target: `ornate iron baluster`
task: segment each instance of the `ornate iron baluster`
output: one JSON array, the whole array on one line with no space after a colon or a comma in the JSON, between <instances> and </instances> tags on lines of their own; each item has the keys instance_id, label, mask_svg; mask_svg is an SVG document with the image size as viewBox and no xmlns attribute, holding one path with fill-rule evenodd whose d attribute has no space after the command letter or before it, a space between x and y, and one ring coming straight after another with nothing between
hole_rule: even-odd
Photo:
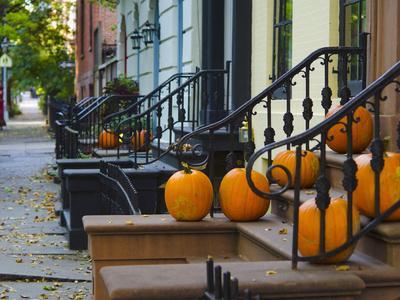
<instances>
[{"instance_id":1,"label":"ornate iron baluster","mask_svg":"<svg viewBox=\"0 0 400 300\"><path fill-rule=\"evenodd\" d=\"M287 137L290 137L293 132L294 129L293 124L294 118L292 113L291 112L291 88L292 84L290 79L285 83L286 95L286 112L283 117L284 124L283 129ZM288 143L287 147L288 151L290 149L290 145Z\"/></svg>"},{"instance_id":2,"label":"ornate iron baluster","mask_svg":"<svg viewBox=\"0 0 400 300\"><path fill-rule=\"evenodd\" d=\"M310 65L307 65L304 72L303 76L305 79L305 90L306 88L305 94L305 98L303 101L303 117L305 120L305 126L306 130L308 130L310 126L310 121L313 117L313 113L312 109L313 103L312 99L310 97ZM306 149L309 150L309 141L307 141L306 144Z\"/></svg>"},{"instance_id":3,"label":"ornate iron baluster","mask_svg":"<svg viewBox=\"0 0 400 300\"><path fill-rule=\"evenodd\" d=\"M325 253L325 214L326 210L329 206L330 202L329 189L330 191L330 183L326 175L326 144L327 134L324 130L321 134L320 170L320 174L317 179L315 184L317 192L316 199L316 204L320 212L320 254Z\"/></svg>"},{"instance_id":4,"label":"ornate iron baluster","mask_svg":"<svg viewBox=\"0 0 400 300\"><path fill-rule=\"evenodd\" d=\"M347 192L347 240L351 239L353 235L353 212L352 214L353 206L353 192L357 186L356 171L357 173L357 166L353 158L353 148L352 135L353 137L352 126L353 122L359 122L359 120L354 120L354 112L350 112L347 116L346 128L347 148L347 158L343 165L343 171L344 175L342 183L343 187Z\"/></svg>"},{"instance_id":5,"label":"ornate iron baluster","mask_svg":"<svg viewBox=\"0 0 400 300\"><path fill-rule=\"evenodd\" d=\"M263 145L267 145L274 142L275 132L274 128L272 128L272 118L271 113L272 115L271 106L272 95L268 94L267 96L267 100L264 106L262 107L266 108L267 112L267 128L265 128L264 133L265 140ZM272 151L270 150L267 155L268 155L268 166L269 168L272 164Z\"/></svg>"},{"instance_id":6,"label":"ornate iron baluster","mask_svg":"<svg viewBox=\"0 0 400 300\"><path fill-rule=\"evenodd\" d=\"M381 95L382 89L375 94L374 111L374 137L371 143L370 149L372 156L370 164L372 169L374 173L374 186L375 208L375 216L377 217L381 215L380 206L380 174L384 167L384 161L383 157L384 153L384 144L380 137L380 101L387 99Z\"/></svg>"},{"instance_id":7,"label":"ornate iron baluster","mask_svg":"<svg viewBox=\"0 0 400 300\"><path fill-rule=\"evenodd\" d=\"M300 183L301 177L301 159L302 155L301 150L301 145L296 147L296 165L294 183L295 188L294 192L293 215L293 230L292 253L292 268L295 269L297 268L298 258L298 230L299 217L300 197L301 181Z\"/></svg>"},{"instance_id":8,"label":"ornate iron baluster","mask_svg":"<svg viewBox=\"0 0 400 300\"><path fill-rule=\"evenodd\" d=\"M322 98L321 104L324 109L326 115L332 105L332 99L331 101L332 92L331 88L329 86L329 64L331 61L329 54L325 54L324 57L323 61L320 63L324 65L324 87L321 92Z\"/></svg>"},{"instance_id":9,"label":"ornate iron baluster","mask_svg":"<svg viewBox=\"0 0 400 300\"><path fill-rule=\"evenodd\" d=\"M340 74L342 82L343 86L340 90L340 99L341 97L340 104L342 105L346 104L349 100L351 95L351 92L347 85L348 85L347 73L348 61L348 52L344 52L340 54L341 71L340 69L339 76Z\"/></svg>"}]
</instances>

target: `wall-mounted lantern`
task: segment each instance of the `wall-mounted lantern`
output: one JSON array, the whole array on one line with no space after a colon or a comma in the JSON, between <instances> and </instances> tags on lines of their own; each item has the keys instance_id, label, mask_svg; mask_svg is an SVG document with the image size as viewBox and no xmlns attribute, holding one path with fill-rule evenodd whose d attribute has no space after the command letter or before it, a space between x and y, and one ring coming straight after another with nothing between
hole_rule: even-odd
<instances>
[{"instance_id":1,"label":"wall-mounted lantern","mask_svg":"<svg viewBox=\"0 0 400 300\"><path fill-rule=\"evenodd\" d=\"M142 34L141 36L137 29L135 29L130 37L131 39L132 45L132 49L135 50L140 49L140 41L142 38Z\"/></svg>"},{"instance_id":2,"label":"wall-mounted lantern","mask_svg":"<svg viewBox=\"0 0 400 300\"><path fill-rule=\"evenodd\" d=\"M157 25L151 23L147 20L144 26L145 27L141 30L141 34L136 28L133 32L131 36L132 45L132 49L140 49L140 42L142 38L144 43L147 47L148 44L152 44L157 37L158 37L160 28L156 26Z\"/></svg>"}]
</instances>

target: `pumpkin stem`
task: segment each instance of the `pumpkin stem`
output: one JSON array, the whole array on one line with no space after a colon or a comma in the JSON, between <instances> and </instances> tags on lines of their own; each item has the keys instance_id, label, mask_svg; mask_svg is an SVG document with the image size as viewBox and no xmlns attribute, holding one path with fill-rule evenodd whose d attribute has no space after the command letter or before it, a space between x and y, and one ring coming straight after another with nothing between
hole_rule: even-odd
<instances>
[{"instance_id":1,"label":"pumpkin stem","mask_svg":"<svg viewBox=\"0 0 400 300\"><path fill-rule=\"evenodd\" d=\"M192 172L190 168L188 163L184 162L181 162L182 167L183 165L184 173L187 174L191 174Z\"/></svg>"}]
</instances>

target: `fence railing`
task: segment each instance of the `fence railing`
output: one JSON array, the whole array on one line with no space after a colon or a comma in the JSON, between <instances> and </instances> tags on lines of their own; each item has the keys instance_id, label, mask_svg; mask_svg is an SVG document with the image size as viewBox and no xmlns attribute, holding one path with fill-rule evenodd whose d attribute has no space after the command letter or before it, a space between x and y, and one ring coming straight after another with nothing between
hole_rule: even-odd
<instances>
[{"instance_id":1,"label":"fence railing","mask_svg":"<svg viewBox=\"0 0 400 300\"><path fill-rule=\"evenodd\" d=\"M177 153L178 159L187 162L194 167L207 166L207 171L212 183L218 170L215 167L216 142L219 133L223 132L229 136L229 150L225 159L226 163L225 167L226 171L238 167L242 167L244 160L248 160L255 150L254 131L258 130L259 134L264 136L264 146L275 142L275 137L279 132L281 137L291 137L295 130L307 130L311 128L311 122L314 116L313 110L318 104L326 114L332 105L333 89L338 82L347 83L347 63L355 56L359 62L362 73L366 71L366 40L364 40L361 47L327 47L316 50L302 61L280 77L264 90L225 117L218 121L200 128L184 136L173 146ZM339 91L342 105L349 101L351 92L345 83ZM302 105L303 109L302 114L293 114L294 100L292 96L293 87L297 85L296 96L297 105ZM319 85L321 89L321 97L315 100L311 99L310 87ZM315 140L306 140L305 149L315 150L320 146ZM342 67L337 75L337 81L332 80L333 75L329 72L336 66L340 60ZM272 165L272 150L267 150L265 156L268 166ZM264 118L255 128L253 122L255 117ZM198 142L200 136L208 136L207 142L202 144ZM273 111L278 111L282 116L281 120L273 116ZM236 147L239 141L242 145L243 152L238 152ZM284 99L276 99L276 94L283 94ZM215 202L211 211L211 216L215 208L220 206ZM311 76L312 72L317 72L318 76ZM291 145L287 144L287 149L291 149ZM187 159L189 152L191 161ZM244 127L242 122L246 122Z\"/></svg>"},{"instance_id":2,"label":"fence railing","mask_svg":"<svg viewBox=\"0 0 400 300\"><path fill-rule=\"evenodd\" d=\"M120 167L116 165L102 161L100 163L101 202L102 214L135 215L140 214L138 194L131 181Z\"/></svg>"},{"instance_id":3,"label":"fence railing","mask_svg":"<svg viewBox=\"0 0 400 300\"><path fill-rule=\"evenodd\" d=\"M294 182L294 211L292 257L293 267L297 266L298 261L317 261L332 257L354 245L360 238L364 236L381 222L393 214L400 206L400 199L392 199L392 204L386 203L382 205L382 188L391 189L390 185L395 183L387 182L385 187L381 186L384 166L389 163L388 157L396 154L386 153L381 130L382 123L381 116L381 102L387 100L387 94L394 91L400 94L400 63L399 61L379 78L350 100L345 103L342 108L319 124L307 130L303 133L278 142L271 143L259 150L250 157L247 167L247 180L252 190L259 195L271 199L279 200L282 194L289 189L289 184L272 193L266 193L258 190L249 175L255 164L264 154L283 147L294 147L296 155L296 165L294 179L284 166L278 165L270 166L266 174L270 174L272 168L281 168L285 172L288 182ZM326 212L332 201L330 193L331 183L327 173L327 142L336 138L328 133L332 127L337 125L341 126L346 137L346 159L343 165L344 178L342 184L346 194L347 205L346 222L347 241L333 249L326 249ZM299 244L298 236L299 230L300 185L302 165L302 157L308 143L313 140L317 140L320 151L320 168L318 177L315 184L316 192L315 201L320 213L319 227L320 231L319 253L312 256L298 256ZM373 185L359 187L373 189L373 213L372 220L358 232L354 227L354 217L353 210L355 193L360 179L357 175L358 166L354 158L354 148L352 140L354 123L360 122L360 118L356 116L356 110L361 107L367 107L373 116L374 123L372 141L370 147L371 152L368 164L370 166ZM368 198L364 198L363 203L368 202ZM400 131L400 122L398 127Z\"/></svg>"},{"instance_id":4,"label":"fence railing","mask_svg":"<svg viewBox=\"0 0 400 300\"><path fill-rule=\"evenodd\" d=\"M181 136L187 131L193 131L197 128L209 123L207 111L212 104L214 110L226 116L230 110L229 97L229 85L230 63L228 62L225 69L205 70L200 70L157 102L153 103L149 101L141 102L141 105L136 107L138 113L120 122L117 126L115 132L121 139L121 143L118 149L118 157L123 151L133 159L137 165L148 164L158 160L173 150L177 135Z\"/></svg>"}]
</instances>

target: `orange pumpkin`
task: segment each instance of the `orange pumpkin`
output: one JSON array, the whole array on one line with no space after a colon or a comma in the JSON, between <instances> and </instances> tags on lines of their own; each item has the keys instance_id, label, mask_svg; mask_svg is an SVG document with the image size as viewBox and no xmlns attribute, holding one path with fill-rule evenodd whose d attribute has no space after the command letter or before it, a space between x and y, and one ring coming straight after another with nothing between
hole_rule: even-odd
<instances>
[{"instance_id":1,"label":"orange pumpkin","mask_svg":"<svg viewBox=\"0 0 400 300\"><path fill-rule=\"evenodd\" d=\"M309 188L314 184L317 177L319 173L319 160L317 156L313 153L309 151L303 151L301 159L301 177L300 181L301 185L301 188ZM291 187L293 187L295 182L296 156L295 151L290 150L286 150L278 153L275 157L272 165L282 165L286 167L289 171L291 175L292 180ZM286 186L288 179L285 172L280 168L274 168L271 172L272 178L277 181L280 186Z\"/></svg>"},{"instance_id":2,"label":"orange pumpkin","mask_svg":"<svg viewBox=\"0 0 400 300\"><path fill-rule=\"evenodd\" d=\"M168 212L178 221L199 221L205 217L209 212L212 204L213 196L213 187L208 177L200 171L185 168L185 170L179 171L172 175L167 182L165 189L165 200Z\"/></svg>"},{"instance_id":3,"label":"orange pumpkin","mask_svg":"<svg viewBox=\"0 0 400 300\"><path fill-rule=\"evenodd\" d=\"M352 137L353 153L360 153L365 150L368 146L372 139L373 129L373 123L372 118L368 110L363 107L358 107L354 114L354 118L358 122L353 122L352 127ZM341 124L339 123L334 125L329 129L328 134L327 145L334 151L343 154L347 152L347 134L345 131L346 127L342 124L347 124L347 117L340 119ZM338 105L327 112L326 119L332 115L340 110L342 106Z\"/></svg>"},{"instance_id":4,"label":"orange pumpkin","mask_svg":"<svg viewBox=\"0 0 400 300\"><path fill-rule=\"evenodd\" d=\"M137 133L133 135L131 140L133 147L134 150L139 151L148 151L150 147L148 146L150 145L146 145L146 140L147 130L142 130L139 132L135 132ZM152 139L152 135L150 132L149 137L149 143L150 143Z\"/></svg>"},{"instance_id":5,"label":"orange pumpkin","mask_svg":"<svg viewBox=\"0 0 400 300\"><path fill-rule=\"evenodd\" d=\"M100 148L107 149L112 149L118 147L119 143L117 134L113 133L115 132L107 131L103 130L100 134L99 137L99 141L98 143Z\"/></svg>"},{"instance_id":6,"label":"orange pumpkin","mask_svg":"<svg viewBox=\"0 0 400 300\"><path fill-rule=\"evenodd\" d=\"M357 171L356 176L358 183L353 195L354 201L361 213L369 217L375 217L375 204L374 193L375 189L374 174L370 164L371 158L371 154L364 154L357 157L355 160L357 164ZM383 213L400 199L400 156L397 154L389 152L385 154L384 161L384 166L380 176L380 212ZM392 221L400 221L400 209L398 209L385 220Z\"/></svg>"},{"instance_id":7,"label":"orange pumpkin","mask_svg":"<svg viewBox=\"0 0 400 300\"><path fill-rule=\"evenodd\" d=\"M219 191L219 198L222 210L226 217L233 221L253 221L263 216L267 211L269 207L269 200L268 200L257 195L250 189L246 179L246 170L242 167L233 169L225 175L221 183ZM263 175L255 171L252 171L251 176L256 187L263 192L269 192L269 184L267 178Z\"/></svg>"},{"instance_id":8,"label":"orange pumpkin","mask_svg":"<svg viewBox=\"0 0 400 300\"><path fill-rule=\"evenodd\" d=\"M315 199L310 199L301 205L299 209L299 232L298 234L299 250L302 256L314 256L319 254L320 240L320 211L316 205ZM332 199L329 206L326 210L325 223L325 249L327 252L332 251L344 244L347 240L347 201L341 198ZM340 252L336 255L319 261L319 263L337 263L347 260L351 255L355 248L355 243L353 245ZM354 207L352 212L353 224L353 234L357 233L360 229L360 219L359 214Z\"/></svg>"}]
</instances>

